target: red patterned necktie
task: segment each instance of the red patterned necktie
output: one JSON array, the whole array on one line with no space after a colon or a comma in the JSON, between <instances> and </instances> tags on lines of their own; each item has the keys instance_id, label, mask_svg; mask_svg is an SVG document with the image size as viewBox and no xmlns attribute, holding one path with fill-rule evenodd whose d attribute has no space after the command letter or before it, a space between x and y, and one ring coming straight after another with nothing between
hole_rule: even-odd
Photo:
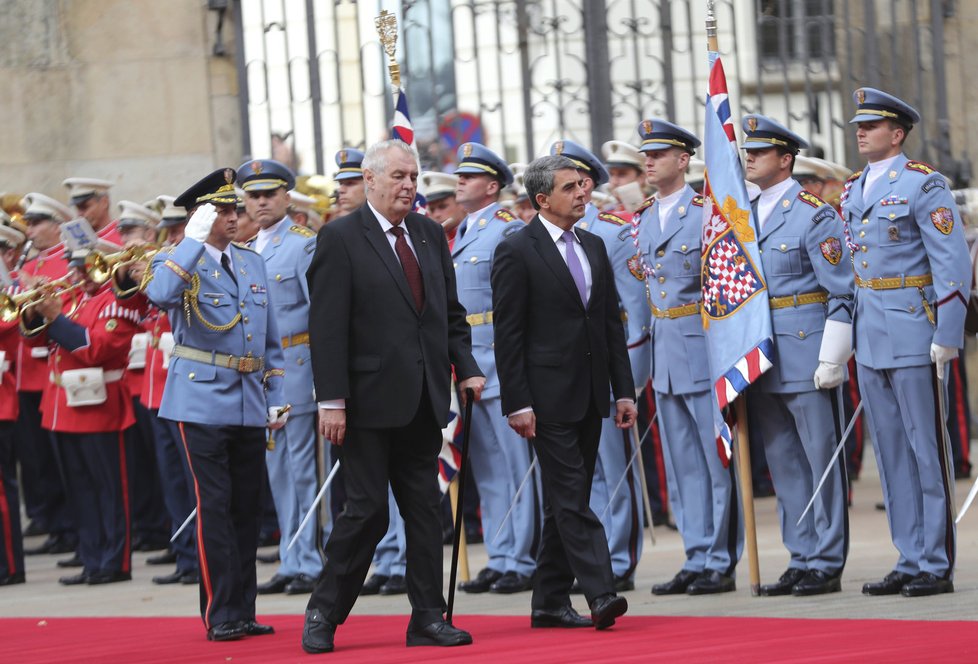
<instances>
[{"instance_id":1,"label":"red patterned necktie","mask_svg":"<svg viewBox=\"0 0 978 664\"><path fill-rule=\"evenodd\" d=\"M406 242L404 229L395 224L389 231L396 237L394 248L399 259L415 301L418 311L422 310L424 303L424 287L420 267L416 257Z\"/></svg>"}]
</instances>

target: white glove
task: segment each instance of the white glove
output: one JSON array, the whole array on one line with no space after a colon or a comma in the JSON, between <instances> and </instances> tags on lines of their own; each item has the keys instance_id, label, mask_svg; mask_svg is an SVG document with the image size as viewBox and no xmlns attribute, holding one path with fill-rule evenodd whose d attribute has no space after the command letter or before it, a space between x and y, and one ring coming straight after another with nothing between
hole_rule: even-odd
<instances>
[{"instance_id":1,"label":"white glove","mask_svg":"<svg viewBox=\"0 0 978 664\"><path fill-rule=\"evenodd\" d=\"M289 416L289 411L281 412L284 408L284 406L273 406L268 408L268 427L280 428L286 424Z\"/></svg>"},{"instance_id":2,"label":"white glove","mask_svg":"<svg viewBox=\"0 0 978 664\"><path fill-rule=\"evenodd\" d=\"M933 343L931 344L930 355L931 361L935 364L938 378L944 380L944 368L946 363L958 357L959 353L959 349L944 346Z\"/></svg>"},{"instance_id":3,"label":"white glove","mask_svg":"<svg viewBox=\"0 0 978 664\"><path fill-rule=\"evenodd\" d=\"M185 229L185 236L202 243L205 242L217 217L218 213L216 207L209 203L199 206L190 218Z\"/></svg>"},{"instance_id":4,"label":"white glove","mask_svg":"<svg viewBox=\"0 0 978 664\"><path fill-rule=\"evenodd\" d=\"M844 365L831 362L820 361L814 375L814 384L816 389L829 389L834 388L842 384L845 376Z\"/></svg>"}]
</instances>

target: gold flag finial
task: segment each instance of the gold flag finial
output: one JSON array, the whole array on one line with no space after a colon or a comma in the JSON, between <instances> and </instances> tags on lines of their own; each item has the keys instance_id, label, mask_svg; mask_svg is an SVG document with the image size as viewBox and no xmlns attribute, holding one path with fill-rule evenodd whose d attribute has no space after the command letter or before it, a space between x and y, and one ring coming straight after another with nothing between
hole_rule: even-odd
<instances>
[{"instance_id":1,"label":"gold flag finial","mask_svg":"<svg viewBox=\"0 0 978 664\"><path fill-rule=\"evenodd\" d=\"M388 65L392 84L395 88L400 88L400 69L395 59L396 46L397 42L397 18L395 14L391 13L386 10L382 10L375 20L375 25L377 29L381 44L389 59Z\"/></svg>"}]
</instances>

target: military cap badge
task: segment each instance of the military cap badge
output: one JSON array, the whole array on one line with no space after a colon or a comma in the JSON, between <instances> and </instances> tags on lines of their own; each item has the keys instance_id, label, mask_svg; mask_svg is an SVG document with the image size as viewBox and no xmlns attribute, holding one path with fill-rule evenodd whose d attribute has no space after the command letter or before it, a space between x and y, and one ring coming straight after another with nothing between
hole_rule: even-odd
<instances>
[{"instance_id":1,"label":"military cap badge","mask_svg":"<svg viewBox=\"0 0 978 664\"><path fill-rule=\"evenodd\" d=\"M860 88L856 92L856 97L858 104L862 105L865 101L866 95L864 90Z\"/></svg>"},{"instance_id":2,"label":"military cap badge","mask_svg":"<svg viewBox=\"0 0 978 664\"><path fill-rule=\"evenodd\" d=\"M263 172L263 166L260 160L255 160L251 162L250 167L254 174L259 175Z\"/></svg>"},{"instance_id":3,"label":"military cap badge","mask_svg":"<svg viewBox=\"0 0 978 664\"><path fill-rule=\"evenodd\" d=\"M224 177L227 184L232 184L235 179L235 173L234 169L228 168L224 170Z\"/></svg>"},{"instance_id":4,"label":"military cap badge","mask_svg":"<svg viewBox=\"0 0 978 664\"><path fill-rule=\"evenodd\" d=\"M467 158L471 156L473 149L471 143L467 143L463 145L463 158Z\"/></svg>"},{"instance_id":5,"label":"military cap badge","mask_svg":"<svg viewBox=\"0 0 978 664\"><path fill-rule=\"evenodd\" d=\"M646 134L652 133L652 122L649 120L644 120L642 123L643 132Z\"/></svg>"},{"instance_id":6,"label":"military cap badge","mask_svg":"<svg viewBox=\"0 0 978 664\"><path fill-rule=\"evenodd\" d=\"M557 141L554 145L554 151L556 155L560 155L562 154L564 149L564 145L563 141Z\"/></svg>"},{"instance_id":7,"label":"military cap badge","mask_svg":"<svg viewBox=\"0 0 978 664\"><path fill-rule=\"evenodd\" d=\"M340 150L338 154L339 158L340 163L345 163L348 161L347 156L347 152L344 148L344 150Z\"/></svg>"},{"instance_id":8,"label":"military cap badge","mask_svg":"<svg viewBox=\"0 0 978 664\"><path fill-rule=\"evenodd\" d=\"M754 132L756 131L758 123L756 117L750 117L747 119L747 123L749 131Z\"/></svg>"}]
</instances>

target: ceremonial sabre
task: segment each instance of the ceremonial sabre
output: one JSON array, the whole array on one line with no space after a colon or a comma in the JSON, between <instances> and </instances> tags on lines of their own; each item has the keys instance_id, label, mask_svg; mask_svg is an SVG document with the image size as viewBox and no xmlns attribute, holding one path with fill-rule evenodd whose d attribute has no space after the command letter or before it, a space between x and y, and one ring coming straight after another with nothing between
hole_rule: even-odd
<instances>
[{"instance_id":1,"label":"ceremonial sabre","mask_svg":"<svg viewBox=\"0 0 978 664\"><path fill-rule=\"evenodd\" d=\"M640 455L640 446L644 441L651 429L658 414L658 410L653 416L644 434L638 440L635 451L631 455L621 479L617 483L608 500L608 504L606 505L599 518L603 518L607 512L629 474L629 471L637 457ZM644 473L644 466L639 470ZM651 509L649 511L649 518L651 518Z\"/></svg>"},{"instance_id":2,"label":"ceremonial sabre","mask_svg":"<svg viewBox=\"0 0 978 664\"><path fill-rule=\"evenodd\" d=\"M173 543L177 538L186 528L195 517L197 513L197 508L195 507L172 536L169 541Z\"/></svg>"},{"instance_id":3,"label":"ceremonial sabre","mask_svg":"<svg viewBox=\"0 0 978 664\"><path fill-rule=\"evenodd\" d=\"M300 523L293 537L287 547L287 551L292 549L300 534L313 515L324 496L327 489L334 478L340 467L339 459L333 466L309 509L303 519Z\"/></svg>"},{"instance_id":4,"label":"ceremonial sabre","mask_svg":"<svg viewBox=\"0 0 978 664\"><path fill-rule=\"evenodd\" d=\"M978 478L976 478L962 507L955 521L955 524L959 524L967 512L978 494Z\"/></svg>"},{"instance_id":5,"label":"ceremonial sabre","mask_svg":"<svg viewBox=\"0 0 978 664\"><path fill-rule=\"evenodd\" d=\"M463 424L463 438L461 452L461 459L457 475L458 481L458 494L454 528L454 538L451 562L449 585L449 593L447 605L446 622L451 624L453 613L461 533L463 532L463 506L466 471L471 429L471 417L475 394L473 389L466 388L465 410Z\"/></svg>"},{"instance_id":6,"label":"ceremonial sabre","mask_svg":"<svg viewBox=\"0 0 978 664\"><path fill-rule=\"evenodd\" d=\"M835 464L837 458L849 436L864 406L864 401L860 401L853 414L848 425L842 434L841 439L833 453L815 489L811 498L802 514L796 523L796 526L800 524L809 511L832 469Z\"/></svg>"},{"instance_id":7,"label":"ceremonial sabre","mask_svg":"<svg viewBox=\"0 0 978 664\"><path fill-rule=\"evenodd\" d=\"M498 528L491 543L494 544L500 535L505 525L508 521L528 481L531 477L534 469L538 464L538 459L535 455L528 469L516 492L509 508Z\"/></svg>"},{"instance_id":8,"label":"ceremonial sabre","mask_svg":"<svg viewBox=\"0 0 978 664\"><path fill-rule=\"evenodd\" d=\"M949 507L953 513L956 509L954 497L954 489L955 485L952 467L953 463L950 457L950 440L947 425L947 414L946 401L943 377L939 374L944 371L938 371L939 367L935 363L934 368L934 382L940 419L942 439L939 448L939 455L942 462L944 479L949 495ZM957 515L954 513L955 523L957 522ZM949 361L942 366L948 367Z\"/></svg>"}]
</instances>

